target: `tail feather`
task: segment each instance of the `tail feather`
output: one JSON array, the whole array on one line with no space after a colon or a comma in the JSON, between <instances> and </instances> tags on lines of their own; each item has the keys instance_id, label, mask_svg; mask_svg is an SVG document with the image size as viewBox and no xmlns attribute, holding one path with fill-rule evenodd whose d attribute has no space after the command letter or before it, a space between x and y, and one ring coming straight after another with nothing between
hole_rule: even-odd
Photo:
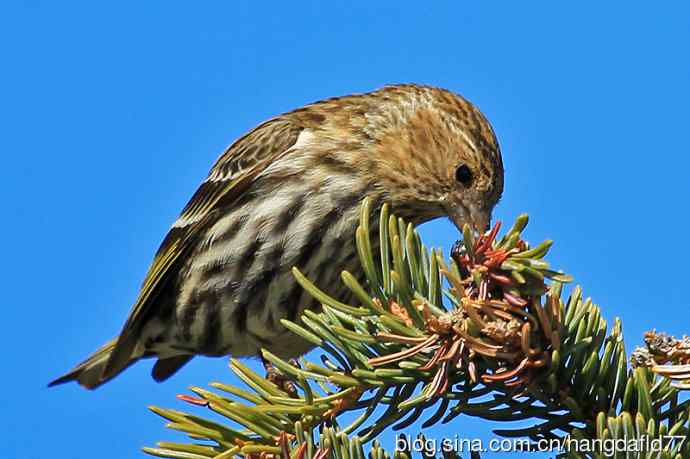
<instances>
[{"instance_id":1,"label":"tail feather","mask_svg":"<svg viewBox=\"0 0 690 459\"><path fill-rule=\"evenodd\" d=\"M154 366L152 370L152 377L157 382L161 382L167 379L179 370L183 366L191 360L195 356L191 355L179 355L177 356L170 357L163 359L159 358Z\"/></svg>"},{"instance_id":2,"label":"tail feather","mask_svg":"<svg viewBox=\"0 0 690 459\"><path fill-rule=\"evenodd\" d=\"M138 344L138 338L133 333L121 334L122 335L107 344L112 344L112 347L102 369L101 376L104 382L110 380L120 373L139 358L134 358Z\"/></svg>"},{"instance_id":3,"label":"tail feather","mask_svg":"<svg viewBox=\"0 0 690 459\"><path fill-rule=\"evenodd\" d=\"M117 343L117 338L109 341L76 367L66 374L56 379L48 384L49 387L73 381L77 382L84 387L93 390L111 379L139 359L138 357L130 358L118 366L116 371L110 371L106 376L104 372Z\"/></svg>"}]
</instances>

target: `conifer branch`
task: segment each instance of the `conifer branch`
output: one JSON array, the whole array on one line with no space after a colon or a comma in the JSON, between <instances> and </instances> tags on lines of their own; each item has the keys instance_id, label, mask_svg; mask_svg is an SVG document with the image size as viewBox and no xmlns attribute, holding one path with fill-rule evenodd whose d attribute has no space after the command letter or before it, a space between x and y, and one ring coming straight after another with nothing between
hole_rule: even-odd
<instances>
[{"instance_id":1,"label":"conifer branch","mask_svg":"<svg viewBox=\"0 0 690 459\"><path fill-rule=\"evenodd\" d=\"M505 437L526 437L533 441L660 438L666 435L689 435L690 401L679 398L679 389L690 387L688 341L647 334L647 349L633 354L634 369L629 368L620 319L609 329L598 306L584 298L580 287L572 288L567 298L563 296L564 284L572 279L544 261L552 244L549 240L532 248L521 237L529 218L520 215L511 229L499 238L500 224L478 239L465 227L462 242L455 245L448 261L439 251L426 249L415 229L383 208L379 216L379 248L375 253L369 236L370 206L365 199L355 243L366 278L359 280L343 271L342 280L359 302L350 306L330 297L295 269L294 274L299 284L324 305L321 312L305 311L300 324L283 320L285 326L323 351L319 364L302 358L297 366L264 350L263 357L299 389L292 395L233 358L229 367L249 389L212 382L213 391L192 386L193 396L183 395L178 398L226 417L230 426L179 411L152 407L152 411L170 421L167 427L184 432L199 444L164 443L143 450L155 456L186 459L230 457L304 459L363 458L365 446L387 428L402 429L422 418L424 428L453 421L460 414L508 423L508 427L494 432ZM660 457L690 457L690 443L667 441ZM368 446L370 458L410 458L410 451L386 452L375 442ZM575 452L571 449L568 457L603 457L600 452ZM358 415L354 421L341 425L342 413L355 411ZM532 419L535 425L527 428L511 427L509 423Z\"/></svg>"}]
</instances>

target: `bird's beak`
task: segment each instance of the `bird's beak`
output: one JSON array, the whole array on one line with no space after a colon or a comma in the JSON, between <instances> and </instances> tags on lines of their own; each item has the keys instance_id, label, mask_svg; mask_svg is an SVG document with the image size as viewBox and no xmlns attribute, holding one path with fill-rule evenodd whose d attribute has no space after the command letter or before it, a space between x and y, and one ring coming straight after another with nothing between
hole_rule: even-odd
<instances>
[{"instance_id":1,"label":"bird's beak","mask_svg":"<svg viewBox=\"0 0 690 459\"><path fill-rule=\"evenodd\" d=\"M490 229L491 217L491 212L477 209L460 204L459 205L447 206L446 211L450 219L461 233L463 230L463 226L467 224L478 234L483 234Z\"/></svg>"}]
</instances>

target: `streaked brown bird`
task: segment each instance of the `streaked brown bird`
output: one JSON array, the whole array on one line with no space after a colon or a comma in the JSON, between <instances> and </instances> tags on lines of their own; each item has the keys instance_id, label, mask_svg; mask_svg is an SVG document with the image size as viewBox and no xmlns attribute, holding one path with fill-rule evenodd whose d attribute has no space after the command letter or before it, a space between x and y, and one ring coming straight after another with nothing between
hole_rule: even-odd
<instances>
[{"instance_id":1,"label":"streaked brown bird","mask_svg":"<svg viewBox=\"0 0 690 459\"><path fill-rule=\"evenodd\" d=\"M290 270L294 265L321 288L347 304L352 299L338 278L343 269L363 279L354 243L360 200L369 195L375 209L387 201L398 215L415 224L447 215L460 229L465 222L482 232L489 226L492 210L503 191L503 168L499 146L489 122L472 103L447 90L421 85L392 85L373 92L320 101L270 119L236 140L219 158L164 239L147 274L138 297L120 333L67 374L53 381L51 385L74 381L90 389L100 386L141 358L157 357L151 376L158 382L167 379L196 355L217 356L256 356L262 347L285 359L307 353L311 345L281 326L280 319L298 320L304 310L321 307L296 283Z\"/></svg>"}]
</instances>

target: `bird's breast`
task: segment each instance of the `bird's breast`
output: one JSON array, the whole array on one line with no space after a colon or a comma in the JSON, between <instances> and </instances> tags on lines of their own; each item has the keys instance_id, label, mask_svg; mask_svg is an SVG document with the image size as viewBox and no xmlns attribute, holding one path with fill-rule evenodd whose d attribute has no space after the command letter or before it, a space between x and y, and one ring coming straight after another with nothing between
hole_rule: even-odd
<instances>
[{"instance_id":1,"label":"bird's breast","mask_svg":"<svg viewBox=\"0 0 690 459\"><path fill-rule=\"evenodd\" d=\"M345 269L362 279L362 273L355 247L355 230L359 222L360 203L366 193L354 183L331 178L319 187L296 184L264 194L255 191L253 199L229 211L208 228L203 239L183 271L176 301L174 327L170 336L176 347L207 355L256 355L263 346L282 357L292 357L306 352L310 346L281 325L281 319L296 321L305 309L317 309L321 306L296 282L291 271L295 266L321 289L345 303L353 299L340 279L340 273Z\"/></svg>"}]
</instances>

